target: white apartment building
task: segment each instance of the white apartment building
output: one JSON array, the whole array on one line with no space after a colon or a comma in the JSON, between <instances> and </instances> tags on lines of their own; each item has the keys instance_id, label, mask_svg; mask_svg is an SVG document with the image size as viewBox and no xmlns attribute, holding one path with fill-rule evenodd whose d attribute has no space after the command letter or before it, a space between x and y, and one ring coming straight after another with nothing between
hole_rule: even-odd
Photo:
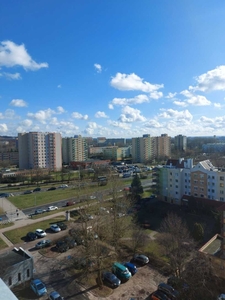
<instances>
[{"instance_id":1,"label":"white apartment building","mask_svg":"<svg viewBox=\"0 0 225 300\"><path fill-rule=\"evenodd\" d=\"M159 177L160 195L161 200L165 201L170 203L181 204L182 197L188 196L192 196L197 198L201 198L213 200L225 201L225 172L220 170L214 166L212 164L209 160L202 161L195 165L193 165L193 160L191 159L184 160L183 158L178 160L168 160L166 165L160 169Z\"/></svg>"},{"instance_id":2,"label":"white apartment building","mask_svg":"<svg viewBox=\"0 0 225 300\"><path fill-rule=\"evenodd\" d=\"M86 161L88 157L88 150L86 141L82 136L78 135L78 136L67 138L62 138L62 155L63 163L69 164L70 162L75 161Z\"/></svg>"},{"instance_id":3,"label":"white apartment building","mask_svg":"<svg viewBox=\"0 0 225 300\"><path fill-rule=\"evenodd\" d=\"M62 154L61 137L60 133L54 133L32 132L27 133L19 133L18 136L19 163L19 169L27 169L46 168L52 170L61 170L62 166Z\"/></svg>"}]
</instances>

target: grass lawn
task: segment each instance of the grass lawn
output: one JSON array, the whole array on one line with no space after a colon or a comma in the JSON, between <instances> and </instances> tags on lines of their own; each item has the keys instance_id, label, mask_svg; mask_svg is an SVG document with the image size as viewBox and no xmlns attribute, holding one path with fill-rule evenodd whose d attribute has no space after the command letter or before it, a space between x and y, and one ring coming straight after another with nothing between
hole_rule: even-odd
<instances>
[{"instance_id":1,"label":"grass lawn","mask_svg":"<svg viewBox=\"0 0 225 300\"><path fill-rule=\"evenodd\" d=\"M38 228L45 230L49 228L51 224L62 221L65 221L65 218L60 216L58 217L57 217L43 221L19 228L14 229L6 232L3 234L14 244L19 243L25 239L27 233L31 231L33 232Z\"/></svg>"},{"instance_id":2,"label":"grass lawn","mask_svg":"<svg viewBox=\"0 0 225 300\"><path fill-rule=\"evenodd\" d=\"M94 193L103 191L107 189L107 186L98 186L94 185L94 186L85 187L84 189L80 189L80 192L78 188L59 189L51 191L45 191L26 195L22 195L11 197L9 199L14 205L20 209L23 209L50 203L61 200L72 199L76 199L80 196L87 195L87 198L88 197Z\"/></svg>"},{"instance_id":3,"label":"grass lawn","mask_svg":"<svg viewBox=\"0 0 225 300\"><path fill-rule=\"evenodd\" d=\"M0 224L0 229L3 228L9 227L15 224L12 222L8 222L4 223L4 220L2 224Z\"/></svg>"},{"instance_id":4,"label":"grass lawn","mask_svg":"<svg viewBox=\"0 0 225 300\"><path fill-rule=\"evenodd\" d=\"M8 247L6 243L0 238L0 250L1 250Z\"/></svg>"}]
</instances>

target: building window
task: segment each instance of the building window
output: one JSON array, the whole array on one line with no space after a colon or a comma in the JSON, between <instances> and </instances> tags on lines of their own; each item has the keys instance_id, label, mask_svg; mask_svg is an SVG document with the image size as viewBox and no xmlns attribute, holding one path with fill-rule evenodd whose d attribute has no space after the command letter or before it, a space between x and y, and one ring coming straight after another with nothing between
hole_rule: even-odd
<instances>
[{"instance_id":1,"label":"building window","mask_svg":"<svg viewBox=\"0 0 225 300\"><path fill-rule=\"evenodd\" d=\"M18 273L18 281L21 281L21 273Z\"/></svg>"},{"instance_id":2,"label":"building window","mask_svg":"<svg viewBox=\"0 0 225 300\"><path fill-rule=\"evenodd\" d=\"M224 181L224 176L220 176L220 180Z\"/></svg>"},{"instance_id":3,"label":"building window","mask_svg":"<svg viewBox=\"0 0 225 300\"><path fill-rule=\"evenodd\" d=\"M214 193L214 189L212 189L212 193Z\"/></svg>"},{"instance_id":4,"label":"building window","mask_svg":"<svg viewBox=\"0 0 225 300\"><path fill-rule=\"evenodd\" d=\"M215 179L214 175L213 177L212 175L212 179Z\"/></svg>"},{"instance_id":5,"label":"building window","mask_svg":"<svg viewBox=\"0 0 225 300\"><path fill-rule=\"evenodd\" d=\"M220 190L220 194L224 194L224 191L222 190Z\"/></svg>"},{"instance_id":6,"label":"building window","mask_svg":"<svg viewBox=\"0 0 225 300\"><path fill-rule=\"evenodd\" d=\"M224 201L224 198L222 197L220 197L220 201Z\"/></svg>"},{"instance_id":7,"label":"building window","mask_svg":"<svg viewBox=\"0 0 225 300\"><path fill-rule=\"evenodd\" d=\"M224 187L224 183L220 183L220 187Z\"/></svg>"},{"instance_id":8,"label":"building window","mask_svg":"<svg viewBox=\"0 0 225 300\"><path fill-rule=\"evenodd\" d=\"M27 278L31 277L30 276L30 271L31 270L27 269Z\"/></svg>"},{"instance_id":9,"label":"building window","mask_svg":"<svg viewBox=\"0 0 225 300\"><path fill-rule=\"evenodd\" d=\"M9 277L8 282L9 286L13 285L12 284L12 277Z\"/></svg>"}]
</instances>

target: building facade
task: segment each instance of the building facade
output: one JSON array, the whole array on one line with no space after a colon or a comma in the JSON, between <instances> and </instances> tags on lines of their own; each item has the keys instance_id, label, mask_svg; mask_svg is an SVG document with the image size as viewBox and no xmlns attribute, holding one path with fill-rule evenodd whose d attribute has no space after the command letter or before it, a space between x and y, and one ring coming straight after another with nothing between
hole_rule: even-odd
<instances>
[{"instance_id":1,"label":"building facade","mask_svg":"<svg viewBox=\"0 0 225 300\"><path fill-rule=\"evenodd\" d=\"M152 145L152 140L149 134L147 134L142 137L140 137L132 138L132 158L133 162L140 163L145 163L152 159L153 154Z\"/></svg>"},{"instance_id":2,"label":"building facade","mask_svg":"<svg viewBox=\"0 0 225 300\"><path fill-rule=\"evenodd\" d=\"M159 189L160 199L169 203L182 204L182 200L185 196L190 197L214 200L225 202L225 170L220 170L214 166L212 164L209 160L202 161L195 165L193 165L193 159L185 159L173 160L169 159L164 167L159 170Z\"/></svg>"},{"instance_id":3,"label":"building facade","mask_svg":"<svg viewBox=\"0 0 225 300\"><path fill-rule=\"evenodd\" d=\"M83 137L79 135L72 138L62 138L62 157L63 163L68 164L72 161L86 161L88 158L88 149L86 141Z\"/></svg>"},{"instance_id":4,"label":"building facade","mask_svg":"<svg viewBox=\"0 0 225 300\"><path fill-rule=\"evenodd\" d=\"M45 168L51 170L61 170L62 166L62 144L61 137L60 133L52 133L32 132L27 133L19 133L18 136L19 161L19 169L30 169Z\"/></svg>"},{"instance_id":5,"label":"building facade","mask_svg":"<svg viewBox=\"0 0 225 300\"><path fill-rule=\"evenodd\" d=\"M187 137L182 135L178 135L174 137L174 146L176 150L182 151L186 151L187 149Z\"/></svg>"}]
</instances>

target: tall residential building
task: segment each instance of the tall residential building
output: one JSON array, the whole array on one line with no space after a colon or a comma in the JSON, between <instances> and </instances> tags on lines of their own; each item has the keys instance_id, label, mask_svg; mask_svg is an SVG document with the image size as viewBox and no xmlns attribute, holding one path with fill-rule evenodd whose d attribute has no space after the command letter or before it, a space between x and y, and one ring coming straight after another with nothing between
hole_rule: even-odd
<instances>
[{"instance_id":1,"label":"tall residential building","mask_svg":"<svg viewBox=\"0 0 225 300\"><path fill-rule=\"evenodd\" d=\"M154 152L155 157L170 157L171 155L171 137L166 134L161 134L161 136L152 138L155 139L154 148L153 152Z\"/></svg>"},{"instance_id":2,"label":"tall residential building","mask_svg":"<svg viewBox=\"0 0 225 300\"><path fill-rule=\"evenodd\" d=\"M132 138L132 158L133 162L141 163L145 163L152 159L152 143L150 135L145 134L143 137L140 137Z\"/></svg>"},{"instance_id":3,"label":"tall residential building","mask_svg":"<svg viewBox=\"0 0 225 300\"><path fill-rule=\"evenodd\" d=\"M82 136L78 135L73 138L71 137L66 138L62 138L62 155L63 163L69 164L70 162L79 161L83 161L87 160L88 156L88 150L86 140Z\"/></svg>"},{"instance_id":4,"label":"tall residential building","mask_svg":"<svg viewBox=\"0 0 225 300\"><path fill-rule=\"evenodd\" d=\"M177 135L176 137L175 135L174 141L174 145L176 150L182 151L186 151L187 149L187 137L182 135Z\"/></svg>"},{"instance_id":5,"label":"tall residential building","mask_svg":"<svg viewBox=\"0 0 225 300\"><path fill-rule=\"evenodd\" d=\"M52 133L32 132L27 133L19 133L18 136L19 163L19 169L27 169L46 168L52 170L61 170L62 166L62 148L61 137L60 133Z\"/></svg>"}]
</instances>

